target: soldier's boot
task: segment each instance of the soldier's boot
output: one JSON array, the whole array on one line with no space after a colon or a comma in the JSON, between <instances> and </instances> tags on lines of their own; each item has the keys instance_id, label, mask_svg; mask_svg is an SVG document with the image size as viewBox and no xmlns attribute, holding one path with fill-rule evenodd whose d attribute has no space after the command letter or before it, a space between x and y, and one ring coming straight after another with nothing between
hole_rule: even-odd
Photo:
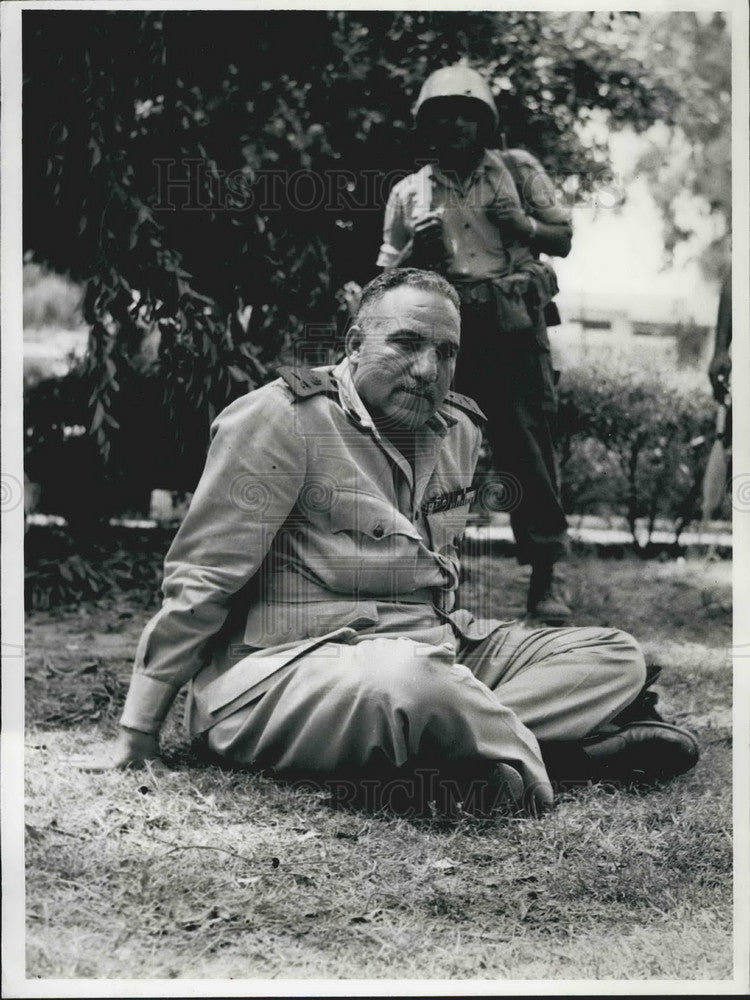
<instances>
[{"instance_id":1,"label":"soldier's boot","mask_svg":"<svg viewBox=\"0 0 750 1000\"><path fill-rule=\"evenodd\" d=\"M547 625L563 625L569 622L572 617L572 612L568 604L562 575L551 561L533 562L527 601L527 611L529 616Z\"/></svg>"}]
</instances>

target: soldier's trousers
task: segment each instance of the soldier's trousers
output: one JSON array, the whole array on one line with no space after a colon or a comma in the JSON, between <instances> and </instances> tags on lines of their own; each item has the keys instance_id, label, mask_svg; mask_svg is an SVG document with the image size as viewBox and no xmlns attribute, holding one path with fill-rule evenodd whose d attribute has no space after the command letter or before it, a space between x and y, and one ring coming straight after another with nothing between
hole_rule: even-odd
<instances>
[{"instance_id":1,"label":"soldier's trousers","mask_svg":"<svg viewBox=\"0 0 750 1000\"><path fill-rule=\"evenodd\" d=\"M499 330L491 305L464 303L462 307L462 342L456 370L455 385L457 391L473 398L487 415L486 434L503 491L489 491L490 496L499 498L499 509L509 510L518 561L523 564L557 560L567 553L567 523L560 499L559 478L555 449L557 400L547 334L543 322L535 329L512 333Z\"/></svg>"},{"instance_id":2,"label":"soldier's trousers","mask_svg":"<svg viewBox=\"0 0 750 1000\"><path fill-rule=\"evenodd\" d=\"M388 636L362 637L351 643L328 643L295 661L294 667L257 700L207 729L209 748L232 761L253 764L281 772L301 770L323 774L367 766L379 758L399 768L412 758L440 761L504 761L519 771L527 790L548 782L538 741L574 741L599 729L634 699L645 681L645 664L637 643L622 631L593 627L528 629L500 624L483 640L431 645L411 638Z\"/></svg>"}]
</instances>

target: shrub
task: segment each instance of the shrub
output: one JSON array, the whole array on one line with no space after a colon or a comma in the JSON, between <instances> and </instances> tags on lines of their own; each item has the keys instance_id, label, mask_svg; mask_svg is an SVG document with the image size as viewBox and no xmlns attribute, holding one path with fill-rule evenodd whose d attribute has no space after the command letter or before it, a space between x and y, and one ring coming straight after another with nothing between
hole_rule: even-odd
<instances>
[{"instance_id":1,"label":"shrub","mask_svg":"<svg viewBox=\"0 0 750 1000\"><path fill-rule=\"evenodd\" d=\"M158 603L164 555L171 540L172 531L157 529L139 531L111 528L98 541L83 544L66 529L47 526L32 526L27 533L25 541L25 603L28 608L44 610L114 597L125 596L144 607L151 607Z\"/></svg>"},{"instance_id":2,"label":"shrub","mask_svg":"<svg viewBox=\"0 0 750 1000\"><path fill-rule=\"evenodd\" d=\"M641 549L635 535L637 519L646 518L649 538L658 517L674 521L677 534L697 513L701 493L700 486L713 435L715 409L707 389L702 392L652 373L613 367L605 370L600 367L594 372L584 369L570 369L561 379L559 420L563 503L567 512L625 515L637 550Z\"/></svg>"},{"instance_id":3,"label":"shrub","mask_svg":"<svg viewBox=\"0 0 750 1000\"><path fill-rule=\"evenodd\" d=\"M81 306L82 296L82 288L62 275L49 271L38 264L27 261L23 268L23 329L40 329L46 327L69 330L78 329L82 324Z\"/></svg>"},{"instance_id":4,"label":"shrub","mask_svg":"<svg viewBox=\"0 0 750 1000\"><path fill-rule=\"evenodd\" d=\"M208 440L208 427L185 387L176 416L175 392L172 388L172 414L165 404L166 381L158 363L121 365L116 403L110 412L95 411L94 422L99 417L111 423L111 447L105 460L97 444L89 406L94 380L84 365L75 366L68 374L27 385L25 395L25 461L28 478L41 486L39 511L64 516L77 535L91 535L110 517L126 515L143 516L148 513L151 490L157 488L184 491L193 491L203 467ZM216 410L249 388L245 380L229 378L225 399L216 401Z\"/></svg>"}]
</instances>

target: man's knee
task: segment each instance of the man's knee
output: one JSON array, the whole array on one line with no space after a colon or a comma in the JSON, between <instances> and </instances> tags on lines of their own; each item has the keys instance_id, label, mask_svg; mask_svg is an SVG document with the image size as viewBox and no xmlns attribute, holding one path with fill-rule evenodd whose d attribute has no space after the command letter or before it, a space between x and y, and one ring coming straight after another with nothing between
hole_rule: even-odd
<instances>
[{"instance_id":1,"label":"man's knee","mask_svg":"<svg viewBox=\"0 0 750 1000\"><path fill-rule=\"evenodd\" d=\"M558 642L554 638L554 630L546 630L552 637L546 646L550 659L556 652L567 659L571 659L580 667L585 666L594 685L603 686L609 691L617 694L626 702L635 697L645 684L646 676L646 665L640 646L633 636L623 630L590 626L560 629Z\"/></svg>"},{"instance_id":2,"label":"man's knee","mask_svg":"<svg viewBox=\"0 0 750 1000\"><path fill-rule=\"evenodd\" d=\"M453 663L453 654L439 647L432 647L405 639L392 640L375 640L372 644L364 643L357 647L360 652L360 661L358 673L358 685L368 698L389 708L402 710L408 713L414 710L424 711L428 706L434 707L455 702L455 667Z\"/></svg>"}]
</instances>

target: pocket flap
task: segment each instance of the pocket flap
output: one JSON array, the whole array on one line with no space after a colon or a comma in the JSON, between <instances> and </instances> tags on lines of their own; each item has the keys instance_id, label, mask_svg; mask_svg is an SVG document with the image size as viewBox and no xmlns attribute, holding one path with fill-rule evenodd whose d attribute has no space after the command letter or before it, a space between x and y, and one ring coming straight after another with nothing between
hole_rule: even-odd
<instances>
[{"instance_id":1,"label":"pocket flap","mask_svg":"<svg viewBox=\"0 0 750 1000\"><path fill-rule=\"evenodd\" d=\"M365 534L376 540L396 534L406 535L417 539L421 538L419 532L406 515L400 513L386 499L369 494L352 491L338 491L336 504L331 508L331 528L333 532L348 532Z\"/></svg>"}]
</instances>

